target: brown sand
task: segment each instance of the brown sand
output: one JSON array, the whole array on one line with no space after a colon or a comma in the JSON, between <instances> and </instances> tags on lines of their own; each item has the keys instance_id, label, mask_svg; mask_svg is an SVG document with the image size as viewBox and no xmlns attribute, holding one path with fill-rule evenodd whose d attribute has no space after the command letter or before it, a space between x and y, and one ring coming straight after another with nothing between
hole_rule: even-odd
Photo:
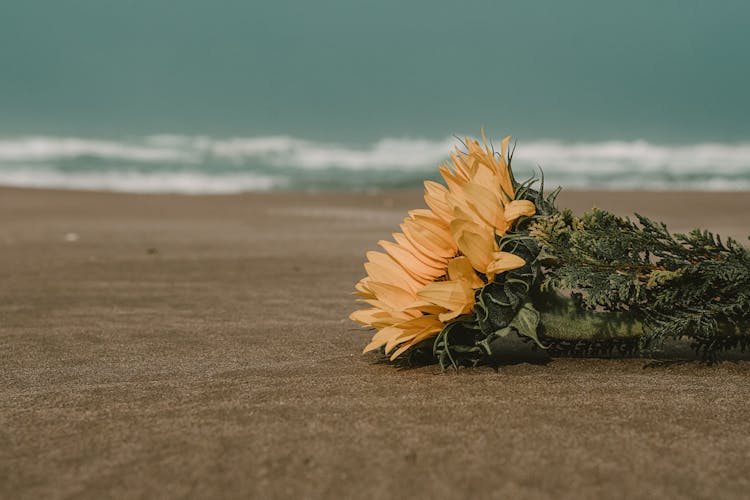
<instances>
[{"instance_id":1,"label":"brown sand","mask_svg":"<svg viewBox=\"0 0 750 500\"><path fill-rule=\"evenodd\" d=\"M353 306L350 289L362 273L363 253L396 227L406 208L420 205L418 192L375 195L250 195L217 197L145 196L4 189L0 193L0 497L5 498L430 498L747 498L750 483L750 361L726 362L710 367L695 362L644 369L645 360L555 360L545 366L524 364L440 374L435 367L401 371L359 355L369 335L346 319ZM580 210L595 205L621 212L637 211L668 221L676 231L701 226L739 237L750 233L750 194L567 193L561 203Z\"/></svg>"}]
</instances>

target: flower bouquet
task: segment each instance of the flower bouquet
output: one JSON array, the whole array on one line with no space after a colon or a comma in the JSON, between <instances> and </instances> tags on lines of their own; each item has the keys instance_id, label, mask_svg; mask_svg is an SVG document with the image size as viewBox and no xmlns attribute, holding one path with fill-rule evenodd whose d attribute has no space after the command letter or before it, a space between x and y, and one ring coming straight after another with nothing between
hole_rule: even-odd
<instances>
[{"instance_id":1,"label":"flower bouquet","mask_svg":"<svg viewBox=\"0 0 750 500\"><path fill-rule=\"evenodd\" d=\"M497 154L482 135L482 143L468 139L450 155L451 164L438 167L445 183L424 182L427 208L410 211L391 241L379 241L384 252L367 252L366 275L356 286L356 296L369 307L352 312L351 319L376 331L364 351L377 351L395 363L440 363L441 367L486 364L508 344L502 340L516 337L553 356L636 356L648 354L666 338L689 339L692 348L708 361L727 349L745 349L750 343L750 250L730 238L725 242L708 231L695 230L686 235L669 233L665 225L636 214L636 221L596 209L579 217L556 207L555 200L560 188L545 194L543 177L517 182L511 168L512 157L507 136Z\"/></svg>"}]
</instances>

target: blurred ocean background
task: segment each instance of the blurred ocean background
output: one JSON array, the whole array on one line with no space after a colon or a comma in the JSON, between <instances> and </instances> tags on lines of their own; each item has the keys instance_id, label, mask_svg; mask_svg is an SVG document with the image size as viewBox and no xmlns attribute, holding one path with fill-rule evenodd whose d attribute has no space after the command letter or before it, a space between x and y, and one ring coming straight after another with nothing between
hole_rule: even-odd
<instances>
[{"instance_id":1,"label":"blurred ocean background","mask_svg":"<svg viewBox=\"0 0 750 500\"><path fill-rule=\"evenodd\" d=\"M144 192L222 193L272 189L367 190L418 186L424 178L435 178L435 167L465 135L476 137L481 127L495 140L512 133L517 141L514 160L518 178L544 171L547 182L569 188L750 190L750 28L750 2L726 0L714 3L694 1L605 2L581 1L329 1L68 0L64 1L4 0L0 8L0 185Z\"/></svg>"}]
</instances>

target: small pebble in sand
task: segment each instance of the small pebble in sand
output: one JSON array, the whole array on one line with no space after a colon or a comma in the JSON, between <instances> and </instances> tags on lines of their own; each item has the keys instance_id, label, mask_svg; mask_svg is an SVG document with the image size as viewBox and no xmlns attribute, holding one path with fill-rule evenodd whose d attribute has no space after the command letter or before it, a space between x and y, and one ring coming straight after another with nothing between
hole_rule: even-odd
<instances>
[{"instance_id":1,"label":"small pebble in sand","mask_svg":"<svg viewBox=\"0 0 750 500\"><path fill-rule=\"evenodd\" d=\"M80 237L77 233L71 233L73 232L69 233L66 233L64 237L64 241L71 243L79 241Z\"/></svg>"}]
</instances>

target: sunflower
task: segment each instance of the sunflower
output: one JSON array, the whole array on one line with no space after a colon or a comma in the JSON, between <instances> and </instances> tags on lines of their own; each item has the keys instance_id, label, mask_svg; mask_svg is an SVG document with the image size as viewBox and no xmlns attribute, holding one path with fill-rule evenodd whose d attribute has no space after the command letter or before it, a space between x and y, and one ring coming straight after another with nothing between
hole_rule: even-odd
<instances>
[{"instance_id":1,"label":"sunflower","mask_svg":"<svg viewBox=\"0 0 750 500\"><path fill-rule=\"evenodd\" d=\"M410 211L391 241L378 242L384 251L369 251L364 265L367 275L355 287L360 300L371 307L353 312L349 318L363 325L377 330L364 352L382 348L392 361L410 348L437 335L450 321L475 309L475 290L494 280L497 275L523 266L526 262L516 255L500 250L496 239L510 230L518 218L535 214L535 205L529 200L515 200L514 183L507 158L509 135L501 143L501 152L498 157L483 137L483 144L466 138L466 152L457 148L450 156L451 162L438 167L445 185L426 180L424 200L429 208Z\"/></svg>"}]
</instances>

